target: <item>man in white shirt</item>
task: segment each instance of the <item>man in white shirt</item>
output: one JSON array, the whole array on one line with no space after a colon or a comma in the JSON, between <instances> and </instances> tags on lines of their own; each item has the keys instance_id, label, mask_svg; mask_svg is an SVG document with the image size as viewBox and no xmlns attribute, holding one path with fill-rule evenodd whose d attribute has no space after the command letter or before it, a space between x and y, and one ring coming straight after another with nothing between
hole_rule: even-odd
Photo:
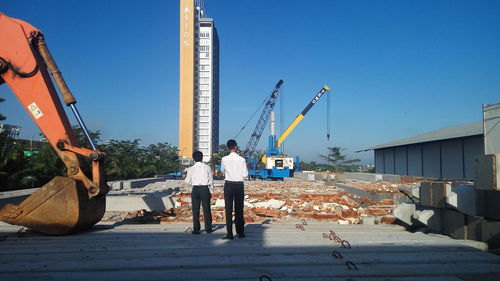
<instances>
[{"instance_id":1,"label":"man in white shirt","mask_svg":"<svg viewBox=\"0 0 500 281\"><path fill-rule=\"evenodd\" d=\"M233 203L234 202L235 223L236 231L239 238L245 238L244 229L244 218L243 214L244 200L244 178L248 176L247 165L245 159L236 153L238 147L236 141L232 139L227 141L227 149L229 150L230 154L222 158L221 163L221 171L225 176L224 190L225 210L226 224L227 234L221 239L233 239L232 223Z\"/></svg>"},{"instance_id":2,"label":"man in white shirt","mask_svg":"<svg viewBox=\"0 0 500 281\"><path fill-rule=\"evenodd\" d=\"M212 227L212 219L210 207L211 191L213 191L213 176L210 167L202 162L203 156L202 152L196 150L193 154L193 158L195 163L192 167L188 168L185 180L186 183L192 185L192 193L191 198L192 202L193 224L193 229L192 234L200 234L200 224L199 220L200 212L200 202L203 208L205 231L209 233L213 232Z\"/></svg>"}]
</instances>

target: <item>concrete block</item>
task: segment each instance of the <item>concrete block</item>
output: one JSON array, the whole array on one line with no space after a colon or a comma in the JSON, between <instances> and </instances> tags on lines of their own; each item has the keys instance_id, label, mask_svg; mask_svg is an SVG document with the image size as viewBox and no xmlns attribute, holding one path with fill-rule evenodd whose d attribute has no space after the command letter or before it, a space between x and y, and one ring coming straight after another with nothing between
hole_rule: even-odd
<instances>
[{"instance_id":1,"label":"concrete block","mask_svg":"<svg viewBox=\"0 0 500 281\"><path fill-rule=\"evenodd\" d=\"M322 181L327 180L327 174L314 174L314 176L315 180L319 180Z\"/></svg>"},{"instance_id":2,"label":"concrete block","mask_svg":"<svg viewBox=\"0 0 500 281\"><path fill-rule=\"evenodd\" d=\"M411 198L414 199L414 198L419 199L420 195L420 185L410 188L404 188L402 187L398 188L399 191Z\"/></svg>"},{"instance_id":3,"label":"concrete block","mask_svg":"<svg viewBox=\"0 0 500 281\"><path fill-rule=\"evenodd\" d=\"M170 209L175 207L175 204L171 196L160 196L148 195L126 196L118 196L108 195L106 199L106 211L134 211L143 209L149 211L162 211Z\"/></svg>"},{"instance_id":4,"label":"concrete block","mask_svg":"<svg viewBox=\"0 0 500 281\"><path fill-rule=\"evenodd\" d=\"M500 248L500 221L496 221L484 219L480 222L481 228L481 241L488 243L490 249L495 249Z\"/></svg>"},{"instance_id":5,"label":"concrete block","mask_svg":"<svg viewBox=\"0 0 500 281\"><path fill-rule=\"evenodd\" d=\"M416 210L416 204L414 203L402 203L393 210L393 212L394 216L403 222L408 225L412 225L412 219L411 219L413 214Z\"/></svg>"},{"instance_id":6,"label":"concrete block","mask_svg":"<svg viewBox=\"0 0 500 281\"><path fill-rule=\"evenodd\" d=\"M368 216L370 217L365 217L361 218L360 224L367 225L373 225L377 224L376 218L372 216Z\"/></svg>"},{"instance_id":7,"label":"concrete block","mask_svg":"<svg viewBox=\"0 0 500 281\"><path fill-rule=\"evenodd\" d=\"M401 183L402 181L402 177L400 175L382 174L382 180L388 182L397 183Z\"/></svg>"},{"instance_id":8,"label":"concrete block","mask_svg":"<svg viewBox=\"0 0 500 281\"><path fill-rule=\"evenodd\" d=\"M341 174L342 179L346 179L360 180L364 181L373 182L382 181L383 179L381 174L367 173L358 173L346 172Z\"/></svg>"},{"instance_id":9,"label":"concrete block","mask_svg":"<svg viewBox=\"0 0 500 281\"><path fill-rule=\"evenodd\" d=\"M461 212L473 216L479 215L478 209L479 199L479 191L476 190L473 185L461 184L451 189L450 193L446 197L446 203Z\"/></svg>"},{"instance_id":10,"label":"concrete block","mask_svg":"<svg viewBox=\"0 0 500 281\"><path fill-rule=\"evenodd\" d=\"M164 181L164 178L144 178L142 179L136 179L123 181L122 184L123 189L128 190L128 189L139 188L145 187L147 185L155 182Z\"/></svg>"},{"instance_id":11,"label":"concrete block","mask_svg":"<svg viewBox=\"0 0 500 281\"><path fill-rule=\"evenodd\" d=\"M359 196L373 201L378 202L382 200L389 199L393 200L394 204L398 204L410 201L412 200L409 197L403 193L394 193L374 192L368 191L347 185L334 182L325 182L325 185L330 186L335 186L345 190L351 194Z\"/></svg>"},{"instance_id":12,"label":"concrete block","mask_svg":"<svg viewBox=\"0 0 500 281\"><path fill-rule=\"evenodd\" d=\"M262 202L254 203L255 207L264 208L280 209L286 202L284 201L274 199L270 199L270 200Z\"/></svg>"},{"instance_id":13,"label":"concrete block","mask_svg":"<svg viewBox=\"0 0 500 281\"><path fill-rule=\"evenodd\" d=\"M422 182L419 189L419 195L421 204L425 206L437 208L446 208L446 196L451 190L451 185L447 183L441 182Z\"/></svg>"},{"instance_id":14,"label":"concrete block","mask_svg":"<svg viewBox=\"0 0 500 281\"><path fill-rule=\"evenodd\" d=\"M474 180L475 188L479 190L500 190L500 154L490 154L486 155L482 155L476 159L475 164L475 178Z\"/></svg>"},{"instance_id":15,"label":"concrete block","mask_svg":"<svg viewBox=\"0 0 500 281\"><path fill-rule=\"evenodd\" d=\"M466 219L466 239L471 240L482 241L482 222L485 220L481 217L471 216L467 216Z\"/></svg>"},{"instance_id":16,"label":"concrete block","mask_svg":"<svg viewBox=\"0 0 500 281\"><path fill-rule=\"evenodd\" d=\"M466 215L462 213L452 210L445 209L441 209L442 233L456 239L466 239L467 235L466 227Z\"/></svg>"},{"instance_id":17,"label":"concrete block","mask_svg":"<svg viewBox=\"0 0 500 281\"><path fill-rule=\"evenodd\" d=\"M480 207L481 215L487 218L500 221L500 191L496 191L493 190L489 191L479 191L481 192L479 193L484 195L480 197Z\"/></svg>"},{"instance_id":18,"label":"concrete block","mask_svg":"<svg viewBox=\"0 0 500 281\"><path fill-rule=\"evenodd\" d=\"M214 207L217 208L225 207L225 200L223 199L216 199ZM245 204L248 201L244 201ZM251 204L250 201L249 204Z\"/></svg>"},{"instance_id":19,"label":"concrete block","mask_svg":"<svg viewBox=\"0 0 500 281\"><path fill-rule=\"evenodd\" d=\"M296 172L295 174L294 172L294 177L300 179L308 181L314 181L315 179L315 175L314 173L310 173Z\"/></svg>"},{"instance_id":20,"label":"concrete block","mask_svg":"<svg viewBox=\"0 0 500 281\"><path fill-rule=\"evenodd\" d=\"M413 213L412 218L413 218L419 223L426 226L429 229L433 231L441 232L442 230L441 213L440 209L425 209L423 210L418 210Z\"/></svg>"},{"instance_id":21,"label":"concrete block","mask_svg":"<svg viewBox=\"0 0 500 281\"><path fill-rule=\"evenodd\" d=\"M112 182L109 182L107 183L108 185L111 189L112 190L122 190L123 188L123 182L121 181L116 181Z\"/></svg>"}]
</instances>

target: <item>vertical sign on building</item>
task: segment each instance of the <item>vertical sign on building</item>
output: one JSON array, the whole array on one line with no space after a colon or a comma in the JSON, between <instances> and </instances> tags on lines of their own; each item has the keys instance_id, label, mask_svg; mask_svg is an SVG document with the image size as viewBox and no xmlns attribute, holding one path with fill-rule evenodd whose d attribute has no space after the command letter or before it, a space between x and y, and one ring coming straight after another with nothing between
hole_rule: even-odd
<instances>
[{"instance_id":1,"label":"vertical sign on building","mask_svg":"<svg viewBox=\"0 0 500 281\"><path fill-rule=\"evenodd\" d=\"M193 126L194 110L194 52L194 31L195 17L194 0L180 0L180 96L179 119L179 157L191 158L193 151L193 137L194 130Z\"/></svg>"}]
</instances>

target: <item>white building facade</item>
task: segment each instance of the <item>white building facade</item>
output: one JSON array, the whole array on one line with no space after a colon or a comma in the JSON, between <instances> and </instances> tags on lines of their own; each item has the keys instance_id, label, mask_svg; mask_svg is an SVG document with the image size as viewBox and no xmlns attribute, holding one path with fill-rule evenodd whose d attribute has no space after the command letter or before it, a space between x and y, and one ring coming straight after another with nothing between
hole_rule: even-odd
<instances>
[{"instance_id":1,"label":"white building facade","mask_svg":"<svg viewBox=\"0 0 500 281\"><path fill-rule=\"evenodd\" d=\"M218 152L219 140L219 43L217 31L212 18L203 18L204 11L202 7L197 6L198 14L196 18L195 29L195 60L194 91L194 149L202 152L204 156L203 161L207 162L211 160L211 155Z\"/></svg>"}]
</instances>

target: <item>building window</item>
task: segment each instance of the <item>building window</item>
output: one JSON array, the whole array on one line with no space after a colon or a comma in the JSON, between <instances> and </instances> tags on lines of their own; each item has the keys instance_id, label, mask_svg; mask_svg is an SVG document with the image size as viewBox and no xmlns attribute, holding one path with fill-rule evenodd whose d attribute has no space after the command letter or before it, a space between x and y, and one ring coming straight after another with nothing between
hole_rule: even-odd
<instances>
[{"instance_id":1,"label":"building window","mask_svg":"<svg viewBox=\"0 0 500 281\"><path fill-rule=\"evenodd\" d=\"M204 58L200 59L200 65L209 65L210 63L210 59L209 59Z\"/></svg>"},{"instance_id":2,"label":"building window","mask_svg":"<svg viewBox=\"0 0 500 281\"><path fill-rule=\"evenodd\" d=\"M209 121L209 117L205 116L201 116L200 118L199 116L199 121L202 122L208 122Z\"/></svg>"},{"instance_id":3,"label":"building window","mask_svg":"<svg viewBox=\"0 0 500 281\"><path fill-rule=\"evenodd\" d=\"M200 103L199 106L200 109L208 109L209 108L209 104L207 103Z\"/></svg>"},{"instance_id":4,"label":"building window","mask_svg":"<svg viewBox=\"0 0 500 281\"><path fill-rule=\"evenodd\" d=\"M210 57L210 53L206 52L208 53L203 53L202 52L201 57L209 58Z\"/></svg>"},{"instance_id":5,"label":"building window","mask_svg":"<svg viewBox=\"0 0 500 281\"><path fill-rule=\"evenodd\" d=\"M200 77L210 77L210 72L206 71L200 71L199 74Z\"/></svg>"},{"instance_id":6,"label":"building window","mask_svg":"<svg viewBox=\"0 0 500 281\"><path fill-rule=\"evenodd\" d=\"M209 97L200 97L200 102L203 103L209 103L210 99L209 101Z\"/></svg>"},{"instance_id":7,"label":"building window","mask_svg":"<svg viewBox=\"0 0 500 281\"><path fill-rule=\"evenodd\" d=\"M199 49L199 51L206 52L207 52L211 49L210 48L209 46L200 46Z\"/></svg>"},{"instance_id":8,"label":"building window","mask_svg":"<svg viewBox=\"0 0 500 281\"><path fill-rule=\"evenodd\" d=\"M209 130L207 129L199 129L199 134L202 135L208 135L209 134Z\"/></svg>"},{"instance_id":9,"label":"building window","mask_svg":"<svg viewBox=\"0 0 500 281\"><path fill-rule=\"evenodd\" d=\"M199 91L199 96L203 96L208 97L210 94L210 92L208 91Z\"/></svg>"},{"instance_id":10,"label":"building window","mask_svg":"<svg viewBox=\"0 0 500 281\"><path fill-rule=\"evenodd\" d=\"M209 85L204 84L200 85L200 90L209 90L210 89L210 85Z\"/></svg>"}]
</instances>

